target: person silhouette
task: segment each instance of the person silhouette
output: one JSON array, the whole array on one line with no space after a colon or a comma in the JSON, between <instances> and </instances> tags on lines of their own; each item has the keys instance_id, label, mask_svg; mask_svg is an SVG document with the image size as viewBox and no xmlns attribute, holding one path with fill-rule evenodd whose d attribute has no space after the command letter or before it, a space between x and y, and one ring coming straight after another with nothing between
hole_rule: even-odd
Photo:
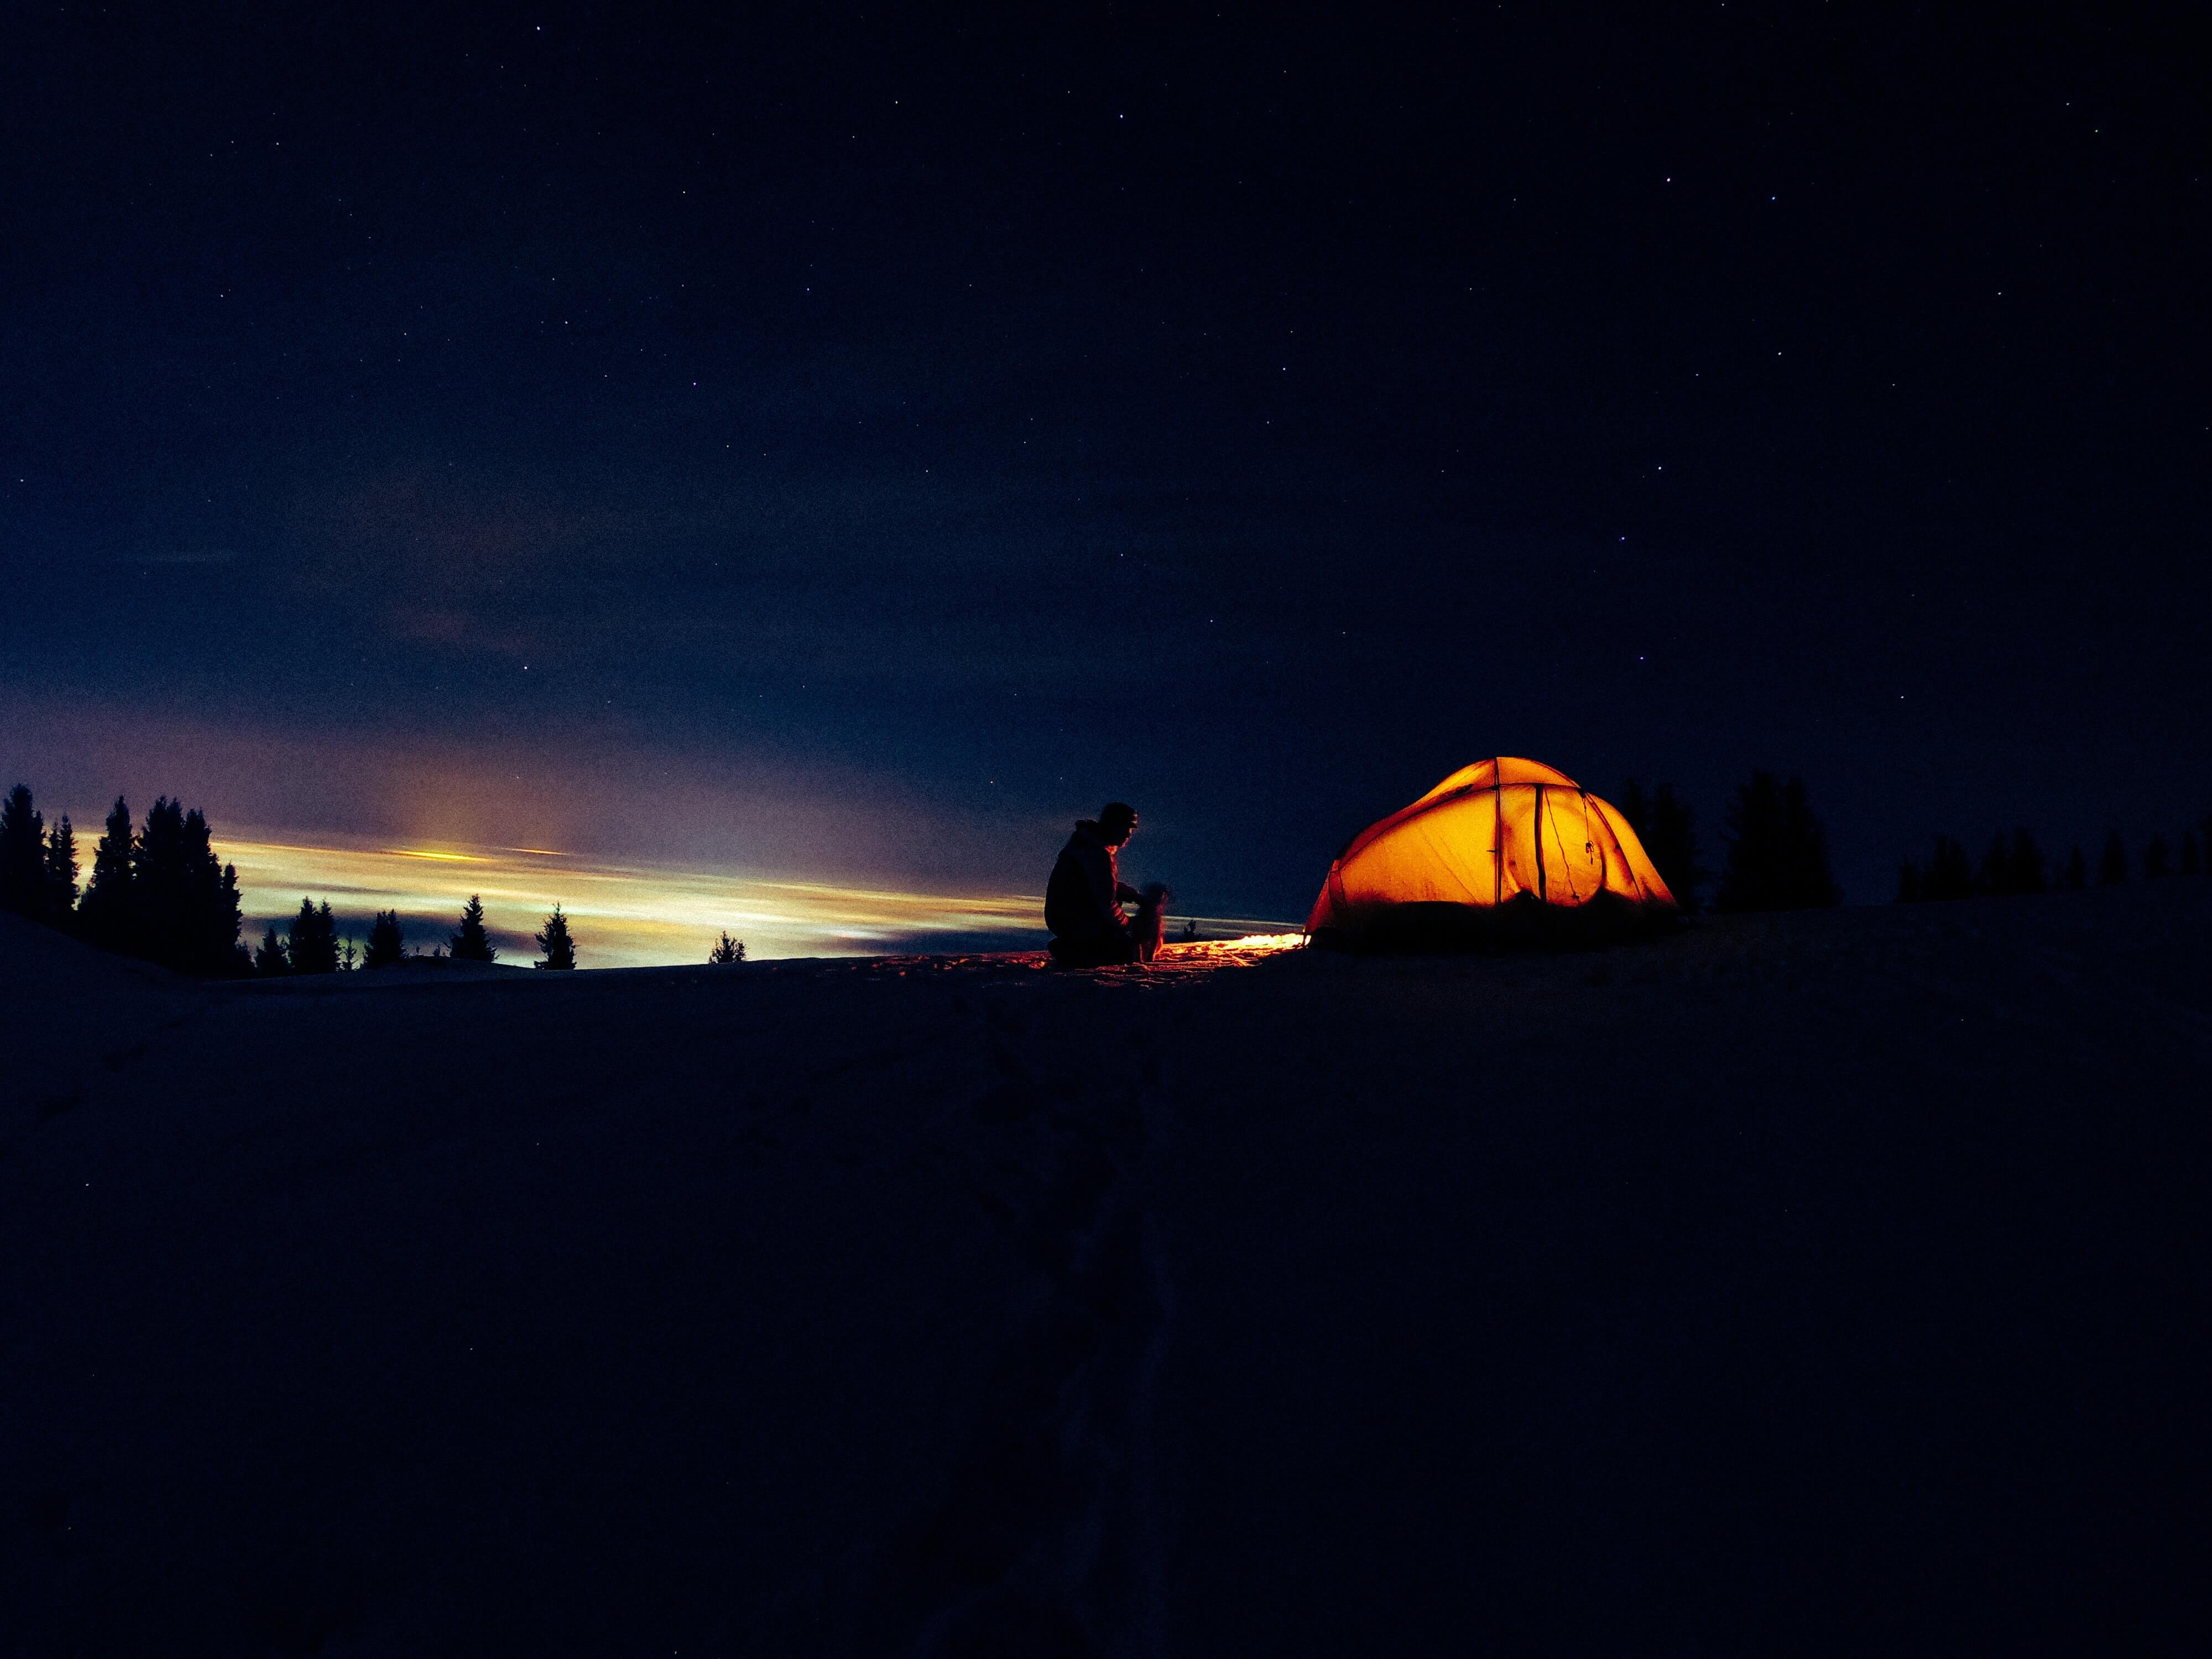
<instances>
[{"instance_id":1,"label":"person silhouette","mask_svg":"<svg viewBox=\"0 0 2212 1659\"><path fill-rule=\"evenodd\" d=\"M1096 820L1080 819L1056 860L1048 883L1045 908L1047 925L1053 936L1048 947L1055 963L1061 967L1088 968L1135 962L1139 951L1119 906L1140 899L1140 893L1119 880L1116 855L1138 827L1138 814L1124 802L1108 802Z\"/></svg>"}]
</instances>

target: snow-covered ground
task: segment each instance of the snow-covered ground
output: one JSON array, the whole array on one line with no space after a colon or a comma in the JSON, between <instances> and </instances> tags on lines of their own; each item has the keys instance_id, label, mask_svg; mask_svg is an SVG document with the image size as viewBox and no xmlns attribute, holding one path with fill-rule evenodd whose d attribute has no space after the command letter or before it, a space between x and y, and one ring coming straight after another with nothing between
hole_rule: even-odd
<instances>
[{"instance_id":1,"label":"snow-covered ground","mask_svg":"<svg viewBox=\"0 0 2212 1659\"><path fill-rule=\"evenodd\" d=\"M0 919L0 1649L27 1654L1328 1654L1462 1651L2174 1650L2205 1630L2208 1103L2212 1103L2212 883L2180 881L2081 895L1713 921L1657 945L1557 957L1373 960L1202 947L1160 972L1060 975L1026 956L799 963L558 975L425 968L274 985L193 986Z\"/></svg>"}]
</instances>

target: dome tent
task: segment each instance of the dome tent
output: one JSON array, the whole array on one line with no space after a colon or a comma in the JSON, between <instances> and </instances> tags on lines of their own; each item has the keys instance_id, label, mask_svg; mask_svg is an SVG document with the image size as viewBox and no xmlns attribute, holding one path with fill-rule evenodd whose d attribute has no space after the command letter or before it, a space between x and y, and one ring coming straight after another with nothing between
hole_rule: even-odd
<instances>
[{"instance_id":1,"label":"dome tent","mask_svg":"<svg viewBox=\"0 0 2212 1659\"><path fill-rule=\"evenodd\" d=\"M1333 862L1306 927L1315 944L1354 949L1417 948L1615 937L1677 915L1679 908L1622 813L1556 769L1528 759L1502 757L1479 762L1455 772L1411 805L1370 826L1350 842Z\"/></svg>"}]
</instances>

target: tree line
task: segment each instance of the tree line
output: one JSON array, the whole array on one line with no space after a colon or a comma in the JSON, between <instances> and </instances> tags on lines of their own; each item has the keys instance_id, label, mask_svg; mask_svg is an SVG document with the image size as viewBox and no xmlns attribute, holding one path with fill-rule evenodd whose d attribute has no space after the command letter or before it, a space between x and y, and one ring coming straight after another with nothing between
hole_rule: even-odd
<instances>
[{"instance_id":1,"label":"tree line","mask_svg":"<svg viewBox=\"0 0 2212 1659\"><path fill-rule=\"evenodd\" d=\"M166 797L159 798L136 831L126 801L118 796L94 849L90 876L81 889L74 826L65 814L49 827L35 807L31 790L19 783L0 805L0 908L70 933L98 948L147 960L183 973L220 975L248 973L252 965L239 941L241 916L235 867L216 860L204 813Z\"/></svg>"},{"instance_id":2,"label":"tree line","mask_svg":"<svg viewBox=\"0 0 2212 1659\"><path fill-rule=\"evenodd\" d=\"M1704 885L1715 882L1711 908L1722 913L1822 908L1839 903L1841 895L1829 866L1826 835L1801 778L1781 780L1761 769L1735 792L1723 820L1727 860L1717 877L1702 866L1692 811L1670 783L1648 791L1638 779L1628 779L1617 801L1660 874L1686 912L1701 908ZM2154 833L2134 856L2118 830L2110 832L2094 868L2079 844L2062 860L2049 860L2029 829L1995 835L1978 861L1962 843L1940 834L1926 862L1908 857L1899 862L1896 902L1922 902L2117 885L2132 879L2201 875L2212 866L2212 815L2172 840Z\"/></svg>"},{"instance_id":3,"label":"tree line","mask_svg":"<svg viewBox=\"0 0 2212 1659\"><path fill-rule=\"evenodd\" d=\"M377 912L364 946L341 934L330 903L303 897L286 933L270 922L257 948L241 943L242 913L235 866L216 860L204 813L162 796L136 830L125 799L118 797L94 850L90 878L82 884L74 828L66 813L49 826L27 787L17 784L0 805L0 908L57 928L98 948L198 976L270 977L382 969L426 953L410 948L398 910ZM427 954L430 958L491 963L499 954L486 929L481 896L471 895L452 933ZM542 956L535 967L565 971L577 967L577 941L558 902L533 939ZM746 947L724 930L706 959L714 966L743 963Z\"/></svg>"},{"instance_id":4,"label":"tree line","mask_svg":"<svg viewBox=\"0 0 2212 1659\"><path fill-rule=\"evenodd\" d=\"M74 828L66 814L48 826L27 787L18 784L0 805L0 908L52 926L100 948L197 975L275 976L382 969L426 953L410 946L398 911L378 911L364 946L342 936L330 904L304 897L287 933L270 922L255 949L240 943L242 920L235 866L216 860L205 815L162 796L135 830L125 799L118 797L94 849L91 875L82 885ZM1711 909L1727 914L1834 907L1843 896L1831 868L1826 833L1802 778L1757 769L1732 795L1723 816L1723 866L1717 872L1705 867L1693 811L1672 783L1626 780L1617 801L1662 879L1686 914L1705 908L1704 889L1711 884ZM2080 845L2059 862L2048 861L2030 830L1996 834L1978 862L1961 843L1940 834L1925 864L1909 856L1899 862L1896 902L1918 902L2087 888L2093 871ZM2172 842L2156 833L2134 857L2117 830L2109 834L2093 873L2096 885L2203 873L2212 852L2212 815ZM428 957L489 963L499 957L486 929L481 896L471 894L452 931ZM577 941L558 902L534 937L543 969L574 969ZM744 963L746 947L724 930L708 954L711 966Z\"/></svg>"},{"instance_id":5,"label":"tree line","mask_svg":"<svg viewBox=\"0 0 2212 1659\"><path fill-rule=\"evenodd\" d=\"M2091 866L2081 845L2074 845L2064 860L2049 864L2031 830L2021 826L2009 834L1996 832L1978 863L1960 842L1939 834L1925 865L1909 856L1899 861L1895 902L1910 903L2081 890L2092 884ZM2154 832L2135 860L2118 830L2109 832L2097 862L2094 879L2100 887L2124 884L2138 871L2144 880L2204 873L2207 848L2212 848L2212 815L2199 825L2182 831L2176 844Z\"/></svg>"},{"instance_id":6,"label":"tree line","mask_svg":"<svg viewBox=\"0 0 2212 1659\"><path fill-rule=\"evenodd\" d=\"M280 934L272 921L252 957L254 973L269 977L385 969L410 958L494 963L500 955L486 928L481 896L471 895L461 912L454 932L428 952L407 946L405 927L397 910L377 912L364 948L357 950L352 938L339 939L336 920L326 900L319 907L305 896L287 934ZM562 906L557 902L534 939L544 957L534 967L572 971L577 965L575 942Z\"/></svg>"},{"instance_id":7,"label":"tree line","mask_svg":"<svg viewBox=\"0 0 2212 1659\"><path fill-rule=\"evenodd\" d=\"M1723 813L1722 838L1727 857L1717 875L1704 867L1692 811L1671 783L1660 783L1648 792L1638 779L1627 779L1617 803L1663 881L1686 914L1703 908L1701 890L1709 881L1716 882L1711 908L1723 915L1826 908L1841 903L1842 892L1832 872L1825 827L1811 806L1808 790L1800 776L1781 779L1764 769L1754 769L1751 778L1734 793Z\"/></svg>"}]
</instances>

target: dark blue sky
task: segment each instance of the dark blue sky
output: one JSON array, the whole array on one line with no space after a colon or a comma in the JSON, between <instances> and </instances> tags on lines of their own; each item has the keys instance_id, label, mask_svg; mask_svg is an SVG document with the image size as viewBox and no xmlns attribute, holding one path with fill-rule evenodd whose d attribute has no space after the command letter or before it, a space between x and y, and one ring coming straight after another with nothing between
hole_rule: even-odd
<instances>
[{"instance_id":1,"label":"dark blue sky","mask_svg":"<svg viewBox=\"0 0 2212 1659\"><path fill-rule=\"evenodd\" d=\"M1985 29L1926 11L1714 4L1653 23L1515 7L1392 27L1355 8L1255 24L1112 10L827 13L805 25L658 21L638 9L370 16L23 8L1 77L0 767L60 808L180 791L223 823L428 833L957 885L1037 884L1068 818L1122 795L1146 815L1131 862L1205 914L1297 917L1346 836L1477 756L1528 753L1608 793L1630 773L1682 784L1711 843L1726 792L1756 764L1806 775L1854 898L1883 897L1899 854L2024 822L2050 844L2176 830L2212 807L2205 557L2207 113L2183 38L2101 12Z\"/></svg>"}]
</instances>

